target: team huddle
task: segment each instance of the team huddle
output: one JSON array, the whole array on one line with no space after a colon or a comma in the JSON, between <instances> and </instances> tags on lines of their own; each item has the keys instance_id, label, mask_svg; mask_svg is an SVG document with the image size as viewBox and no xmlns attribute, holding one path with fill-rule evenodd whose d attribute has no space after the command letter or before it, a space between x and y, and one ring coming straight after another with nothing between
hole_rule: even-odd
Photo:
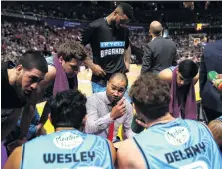
<instances>
[{"instance_id":1,"label":"team huddle","mask_svg":"<svg viewBox=\"0 0 222 169\"><path fill-rule=\"evenodd\" d=\"M132 7L126 3L120 3L117 7L109 16L94 21L84 30L81 42L71 40L61 44L56 54L47 58L39 51L28 51L14 63L10 61L2 63L1 71L2 79L2 94L1 121L2 129L1 141L6 147L9 156L3 169L37 169L41 168L72 169L148 169L167 168L190 169L222 169L222 154L220 150L222 143L222 115L218 107L219 113L213 118L209 118L209 126L197 120L197 107L194 86L202 75L197 65L192 60L185 60L178 64L175 63L176 57L176 46L171 40L162 38L162 24L154 20L150 25L150 33L153 38L144 51L143 63L141 73L130 87L128 83L128 78L126 74L129 70L131 51L129 40L129 30L123 25L134 19ZM78 90L78 83L77 74L82 63L92 70L92 83L93 95L88 97ZM46 135L43 127L48 119L54 128L54 132ZM41 117L39 117L35 105L42 101L46 101ZM88 44L92 46L93 58L89 57L83 47ZM220 96L222 92L214 87L213 89L221 103ZM222 70L217 69L218 75L215 80L221 79ZM122 137L118 136L120 126L122 130ZM134 127L141 128L137 131Z\"/></svg>"}]
</instances>

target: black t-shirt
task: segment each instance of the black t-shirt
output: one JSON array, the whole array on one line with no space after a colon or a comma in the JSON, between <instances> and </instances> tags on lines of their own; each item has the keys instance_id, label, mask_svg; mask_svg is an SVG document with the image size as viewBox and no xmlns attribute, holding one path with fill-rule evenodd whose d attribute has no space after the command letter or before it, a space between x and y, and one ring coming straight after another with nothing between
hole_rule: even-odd
<instances>
[{"instance_id":1,"label":"black t-shirt","mask_svg":"<svg viewBox=\"0 0 222 169\"><path fill-rule=\"evenodd\" d=\"M89 44L91 45L93 54L93 62L101 66L107 74L107 75L104 79L106 82L110 76L114 73L119 72L125 73L126 69L125 66L123 52L124 54L124 49L127 49L129 45L129 31L126 27L121 27L118 29L109 25L108 24L105 19L106 18L103 18L96 20L89 24L89 26L85 29L83 33L82 42L84 45ZM97 82L101 80L102 79L101 77L97 77L93 74L92 81Z\"/></svg>"},{"instance_id":2,"label":"black t-shirt","mask_svg":"<svg viewBox=\"0 0 222 169\"><path fill-rule=\"evenodd\" d=\"M9 83L8 74L7 69L13 68L15 65L10 61L6 62L3 62L1 65L1 88L2 86L1 95L1 109L9 109L18 108L22 108L26 103L23 99L23 102L19 97L15 90Z\"/></svg>"}]
</instances>

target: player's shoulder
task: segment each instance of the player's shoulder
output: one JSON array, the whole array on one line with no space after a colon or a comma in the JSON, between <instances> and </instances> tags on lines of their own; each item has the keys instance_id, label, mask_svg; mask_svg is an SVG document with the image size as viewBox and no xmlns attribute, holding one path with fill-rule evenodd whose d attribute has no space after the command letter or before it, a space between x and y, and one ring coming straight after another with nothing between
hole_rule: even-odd
<instances>
[{"instance_id":1,"label":"player's shoulder","mask_svg":"<svg viewBox=\"0 0 222 169\"><path fill-rule=\"evenodd\" d=\"M124 154L127 153L131 148L131 150L135 148L135 145L133 139L127 139L123 141L119 144L118 149L119 154Z\"/></svg>"},{"instance_id":2,"label":"player's shoulder","mask_svg":"<svg viewBox=\"0 0 222 169\"><path fill-rule=\"evenodd\" d=\"M172 77L174 69L177 68L175 66L171 66L171 67L165 69L160 72L159 75L160 79L169 81L170 83L172 81Z\"/></svg>"},{"instance_id":3,"label":"player's shoulder","mask_svg":"<svg viewBox=\"0 0 222 169\"><path fill-rule=\"evenodd\" d=\"M91 27L96 27L94 28L104 25L105 21L105 19L104 18L101 18L97 19L93 21L89 24Z\"/></svg>"},{"instance_id":4,"label":"player's shoulder","mask_svg":"<svg viewBox=\"0 0 222 169\"><path fill-rule=\"evenodd\" d=\"M123 28L121 29L127 32L129 32L129 30L127 26L122 26L119 28Z\"/></svg>"},{"instance_id":5,"label":"player's shoulder","mask_svg":"<svg viewBox=\"0 0 222 169\"><path fill-rule=\"evenodd\" d=\"M56 75L56 70L55 66L51 65L48 65L48 74L51 76L55 77Z\"/></svg>"},{"instance_id":6,"label":"player's shoulder","mask_svg":"<svg viewBox=\"0 0 222 169\"><path fill-rule=\"evenodd\" d=\"M120 168L130 168L130 166L134 168L140 168L142 169L145 165L142 155L141 157L141 152L139 150L137 146L133 140L134 139L128 139L121 142L121 143L118 148L117 154L118 164ZM135 155L137 158L136 162L135 160Z\"/></svg>"}]
</instances>

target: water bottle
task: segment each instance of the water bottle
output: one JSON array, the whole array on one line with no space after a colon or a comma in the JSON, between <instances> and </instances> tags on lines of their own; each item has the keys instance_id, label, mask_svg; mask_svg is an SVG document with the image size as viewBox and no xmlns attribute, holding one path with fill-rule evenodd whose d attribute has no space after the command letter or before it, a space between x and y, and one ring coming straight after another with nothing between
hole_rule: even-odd
<instances>
[{"instance_id":1,"label":"water bottle","mask_svg":"<svg viewBox=\"0 0 222 169\"><path fill-rule=\"evenodd\" d=\"M219 90L222 91L222 79L218 79L218 77L217 79L218 73L214 71L210 71L207 76L208 77L208 81L209 79L213 84L214 82L215 87Z\"/></svg>"}]
</instances>

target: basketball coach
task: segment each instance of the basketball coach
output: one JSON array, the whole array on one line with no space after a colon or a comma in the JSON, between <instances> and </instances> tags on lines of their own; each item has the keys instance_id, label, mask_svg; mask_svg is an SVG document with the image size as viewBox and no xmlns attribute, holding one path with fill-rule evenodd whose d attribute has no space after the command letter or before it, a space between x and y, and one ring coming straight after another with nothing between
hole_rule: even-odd
<instances>
[{"instance_id":1,"label":"basketball coach","mask_svg":"<svg viewBox=\"0 0 222 169\"><path fill-rule=\"evenodd\" d=\"M176 45L172 40L163 38L162 35L163 28L160 22L156 21L153 21L150 25L150 27L149 32L152 37L152 40L148 44L144 46L143 56L142 63L142 68L141 73L148 72L154 73L157 74L164 69L165 69L171 66L175 66L177 64L176 59Z\"/></svg>"}]
</instances>

